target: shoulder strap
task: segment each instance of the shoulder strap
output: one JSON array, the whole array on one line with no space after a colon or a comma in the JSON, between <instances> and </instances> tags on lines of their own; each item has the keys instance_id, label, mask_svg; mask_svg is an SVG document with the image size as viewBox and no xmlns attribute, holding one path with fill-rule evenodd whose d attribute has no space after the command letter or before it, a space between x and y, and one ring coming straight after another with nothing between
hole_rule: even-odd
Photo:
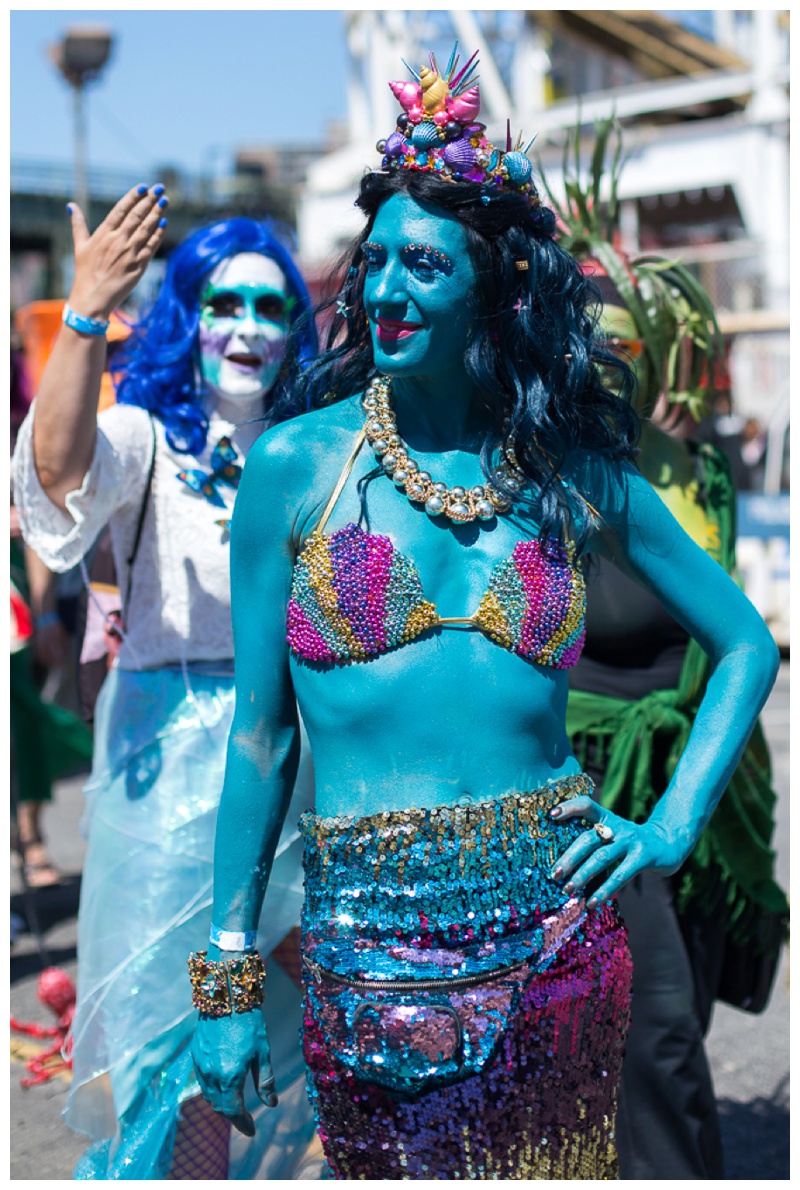
<instances>
[{"instance_id":1,"label":"shoulder strap","mask_svg":"<svg viewBox=\"0 0 800 1190\"><path fill-rule=\"evenodd\" d=\"M345 484L352 470L354 464L365 438L365 432L363 428L359 433L354 447L343 469L321 518L313 532L318 533L322 532L337 502Z\"/></svg>"},{"instance_id":2,"label":"shoulder strap","mask_svg":"<svg viewBox=\"0 0 800 1190\"><path fill-rule=\"evenodd\" d=\"M153 479L156 456L157 437L155 423L151 414L150 421L152 433L152 445L150 462L146 485L139 513L135 535L131 553L127 561L128 571L125 600L123 606L127 612L132 585L133 567L139 546Z\"/></svg>"}]
</instances>

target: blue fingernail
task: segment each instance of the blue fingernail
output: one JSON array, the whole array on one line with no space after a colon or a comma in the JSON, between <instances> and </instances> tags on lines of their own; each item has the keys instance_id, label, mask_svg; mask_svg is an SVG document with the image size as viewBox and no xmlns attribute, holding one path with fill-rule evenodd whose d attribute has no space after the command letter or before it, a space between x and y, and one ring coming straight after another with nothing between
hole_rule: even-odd
<instances>
[{"instance_id":1,"label":"blue fingernail","mask_svg":"<svg viewBox=\"0 0 800 1190\"><path fill-rule=\"evenodd\" d=\"M66 209L71 216L72 212L72 206L70 203L66 203Z\"/></svg>"},{"instance_id":2,"label":"blue fingernail","mask_svg":"<svg viewBox=\"0 0 800 1190\"><path fill-rule=\"evenodd\" d=\"M167 226L168 220L165 218L161 218L158 223L158 228L163 228Z\"/></svg>"},{"instance_id":3,"label":"blue fingernail","mask_svg":"<svg viewBox=\"0 0 800 1190\"><path fill-rule=\"evenodd\" d=\"M137 188L137 192L140 196L146 194L148 189L146 185L140 184Z\"/></svg>"},{"instance_id":4,"label":"blue fingernail","mask_svg":"<svg viewBox=\"0 0 800 1190\"><path fill-rule=\"evenodd\" d=\"M159 207L164 208L168 205L168 198L163 197L159 199L158 204Z\"/></svg>"},{"instance_id":5,"label":"blue fingernail","mask_svg":"<svg viewBox=\"0 0 800 1190\"><path fill-rule=\"evenodd\" d=\"M162 184L158 184L153 187L153 195L159 196L164 193L165 188Z\"/></svg>"}]
</instances>

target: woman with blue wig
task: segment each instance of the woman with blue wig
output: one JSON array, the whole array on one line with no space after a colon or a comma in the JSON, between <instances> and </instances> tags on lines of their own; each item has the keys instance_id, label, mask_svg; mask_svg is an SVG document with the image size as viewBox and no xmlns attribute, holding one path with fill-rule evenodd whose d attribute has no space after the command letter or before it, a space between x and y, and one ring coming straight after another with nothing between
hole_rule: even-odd
<instances>
[{"instance_id":1,"label":"woman with blue wig","mask_svg":"<svg viewBox=\"0 0 800 1190\"><path fill-rule=\"evenodd\" d=\"M123 198L91 236L79 207L71 206L76 273L59 334L15 453L15 487L25 539L55 572L69 569L83 558L108 523L123 605L122 643L98 698L95 717L95 755L82 828L88 842L79 913L78 1002L72 1031L73 1079L65 1115L69 1125L94 1139L75 1172L80 1179L292 1176L313 1134L296 1047L299 998L294 982L276 965L284 996L274 1019L287 1039L283 1116L262 1111L255 1140L229 1152L230 1126L200 1099L188 1051L193 1012L185 986L185 955L209 929L214 828L234 699L229 576L229 526L244 458L266 426L292 415L289 379L316 353L316 336L307 291L280 228L247 218L230 218L195 232L171 253L158 296L112 364L118 403L97 415L109 314L129 296L163 241L167 200L162 186L139 186ZM281 946L299 918L299 843L291 823L281 836L277 893L267 904L257 939L264 955ZM310 778L296 784L307 793Z\"/></svg>"}]
</instances>

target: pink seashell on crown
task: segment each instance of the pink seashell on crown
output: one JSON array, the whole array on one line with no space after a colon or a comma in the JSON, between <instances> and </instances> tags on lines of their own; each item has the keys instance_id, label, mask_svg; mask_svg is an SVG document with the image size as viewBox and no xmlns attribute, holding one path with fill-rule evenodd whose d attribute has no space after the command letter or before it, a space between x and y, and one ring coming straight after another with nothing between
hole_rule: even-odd
<instances>
[{"instance_id":1,"label":"pink seashell on crown","mask_svg":"<svg viewBox=\"0 0 800 1190\"><path fill-rule=\"evenodd\" d=\"M389 86L403 110L397 119L396 129L376 146L383 156L382 170L408 169L433 173L443 181L480 183L484 189L483 202L490 202L492 196L509 190L525 195L532 206L539 206L541 201L532 179L532 168L526 154L533 140L523 150L520 136L513 148L508 125L506 151L497 149L485 136L485 125L477 122L481 102L476 72L478 68L477 50L459 71L457 42L451 54L445 71L440 71L434 54L429 54L429 64L416 71L404 62L413 77L412 81L391 80Z\"/></svg>"}]
</instances>

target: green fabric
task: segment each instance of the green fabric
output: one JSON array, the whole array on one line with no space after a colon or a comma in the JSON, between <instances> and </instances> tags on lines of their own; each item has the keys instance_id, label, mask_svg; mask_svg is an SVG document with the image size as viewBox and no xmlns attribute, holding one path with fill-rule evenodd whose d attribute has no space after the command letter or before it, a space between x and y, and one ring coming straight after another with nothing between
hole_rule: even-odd
<instances>
[{"instance_id":1,"label":"green fabric","mask_svg":"<svg viewBox=\"0 0 800 1190\"><path fill-rule=\"evenodd\" d=\"M33 679L30 649L24 648L10 656L10 723L13 765L15 770L19 801L40 802L51 800L53 781L85 767L92 757L92 736L83 721L69 711L54 704L43 702Z\"/></svg>"},{"instance_id":2,"label":"green fabric","mask_svg":"<svg viewBox=\"0 0 800 1190\"><path fill-rule=\"evenodd\" d=\"M637 702L576 690L569 692L567 730L579 761L585 763L589 741L595 746L595 764L604 769L602 804L632 821L644 821L665 789L685 748L710 672L709 661L696 641L690 640L676 690L656 690ZM787 897L774 880L774 852L771 846L776 795L772 787L769 754L761 726L757 723L731 781L690 857L677 876L679 912L694 907L705 913L722 913L729 933L737 941L747 940L762 912L788 914ZM735 494L726 460L715 447L693 446L700 473L705 512L719 533L719 548L710 552L730 574L735 570ZM656 740L670 742L664 772L653 783L653 750Z\"/></svg>"},{"instance_id":3,"label":"green fabric","mask_svg":"<svg viewBox=\"0 0 800 1190\"><path fill-rule=\"evenodd\" d=\"M93 748L92 736L85 723L70 711L41 699L34 677L32 651L29 645L10 655L10 728L12 751L12 765L16 779L18 801L41 802L52 800L52 781L85 767L91 760ZM11 577L25 598L29 595L21 544L12 537L10 555Z\"/></svg>"}]
</instances>

